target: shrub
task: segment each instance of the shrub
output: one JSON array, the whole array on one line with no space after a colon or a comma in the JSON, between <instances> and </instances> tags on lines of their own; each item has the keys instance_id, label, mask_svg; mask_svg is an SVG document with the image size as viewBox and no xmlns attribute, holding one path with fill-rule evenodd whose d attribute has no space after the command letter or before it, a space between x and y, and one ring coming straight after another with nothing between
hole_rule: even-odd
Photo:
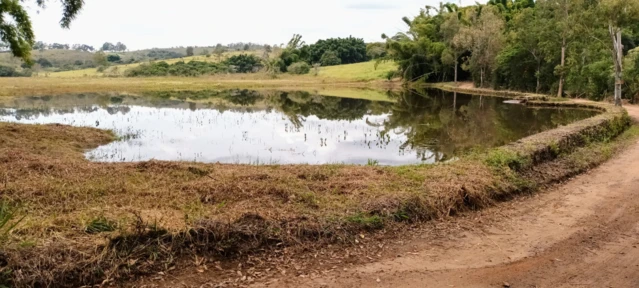
<instances>
[{"instance_id":1,"label":"shrub","mask_svg":"<svg viewBox=\"0 0 639 288\"><path fill-rule=\"evenodd\" d=\"M222 62L226 65L230 67L235 67L234 72L241 73L248 73L253 72L257 69L262 68L261 59L255 55L242 54L238 55L235 55Z\"/></svg>"},{"instance_id":2,"label":"shrub","mask_svg":"<svg viewBox=\"0 0 639 288\"><path fill-rule=\"evenodd\" d=\"M199 61L191 61L187 63L182 61L171 64L161 61L162 62L147 63L125 71L125 76L128 77L169 76L191 76L189 77L207 75L226 72L228 69L224 64Z\"/></svg>"},{"instance_id":3,"label":"shrub","mask_svg":"<svg viewBox=\"0 0 639 288\"><path fill-rule=\"evenodd\" d=\"M330 50L325 52L322 56L320 60L321 65L324 66L330 66L339 65L342 63L341 60L338 55L335 51L330 51Z\"/></svg>"},{"instance_id":4,"label":"shrub","mask_svg":"<svg viewBox=\"0 0 639 288\"><path fill-rule=\"evenodd\" d=\"M287 71L292 74L297 74L299 75L304 74L308 74L310 71L310 65L305 62L296 62L298 63L294 63L289 66L288 65Z\"/></svg>"},{"instance_id":5,"label":"shrub","mask_svg":"<svg viewBox=\"0 0 639 288\"><path fill-rule=\"evenodd\" d=\"M122 59L121 58L119 55L115 54L111 54L107 56L107 61L110 62L118 62Z\"/></svg>"},{"instance_id":6,"label":"shrub","mask_svg":"<svg viewBox=\"0 0 639 288\"><path fill-rule=\"evenodd\" d=\"M31 70L26 69L21 72L17 71L15 68L6 66L0 66L0 77L30 77L31 75Z\"/></svg>"},{"instance_id":7,"label":"shrub","mask_svg":"<svg viewBox=\"0 0 639 288\"><path fill-rule=\"evenodd\" d=\"M40 58L35 62L38 64L42 67L45 68L51 67L53 66L51 62L48 60L44 58Z\"/></svg>"}]
</instances>

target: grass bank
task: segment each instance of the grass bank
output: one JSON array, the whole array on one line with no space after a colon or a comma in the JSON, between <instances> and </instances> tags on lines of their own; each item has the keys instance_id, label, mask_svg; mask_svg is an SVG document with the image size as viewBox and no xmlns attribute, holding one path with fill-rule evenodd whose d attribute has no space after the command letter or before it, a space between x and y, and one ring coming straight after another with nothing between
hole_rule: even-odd
<instances>
[{"instance_id":1,"label":"grass bank","mask_svg":"<svg viewBox=\"0 0 639 288\"><path fill-rule=\"evenodd\" d=\"M178 260L196 255L204 255L223 259L268 248L347 243L359 234L448 216L488 206L519 193L536 191L538 187L583 171L607 159L639 134L637 127L627 130L628 118L623 110L609 105L594 103L587 106L603 111L598 116L525 138L511 144L445 164L395 167L336 165L284 165L262 166L150 161L135 163L93 163L84 159L83 151L116 140L110 131L55 125L27 125L0 123L0 196L21 217L25 217L3 243L0 265L1 283L9 286L26 287L55 285L72 287L112 282L164 270L176 264ZM553 105L587 105L571 103Z\"/></svg>"},{"instance_id":2,"label":"grass bank","mask_svg":"<svg viewBox=\"0 0 639 288\"><path fill-rule=\"evenodd\" d=\"M129 78L109 78L105 77L93 78L0 78L0 97L7 96L20 96L51 95L71 93L110 92L135 93L154 91L225 89L250 89L255 90L266 89L289 90L342 90L356 88L394 89L401 88L399 83L381 80L372 81L331 80L309 76L285 75L277 79L271 79L262 74L234 74L195 78L179 77Z\"/></svg>"}]
</instances>

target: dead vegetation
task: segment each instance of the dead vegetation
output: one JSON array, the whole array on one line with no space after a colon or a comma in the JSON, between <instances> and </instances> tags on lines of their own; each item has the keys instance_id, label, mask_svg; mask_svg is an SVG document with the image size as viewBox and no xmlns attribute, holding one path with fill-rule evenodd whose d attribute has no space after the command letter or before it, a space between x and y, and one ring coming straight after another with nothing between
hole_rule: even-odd
<instances>
[{"instance_id":1,"label":"dead vegetation","mask_svg":"<svg viewBox=\"0 0 639 288\"><path fill-rule=\"evenodd\" d=\"M3 200L26 217L9 237L0 256L0 283L15 287L70 286L105 284L168 269L184 256L209 255L226 258L267 249L312 243L316 245L344 243L363 232L454 215L460 212L481 208L519 193L534 190L538 185L556 181L604 160L608 154L590 158L578 148L607 142L626 129L628 120L620 110L610 110L602 115L530 137L481 155L475 155L448 164L394 167L331 165L285 165L263 166L191 163L185 162L93 163L83 157L82 151L115 140L113 133L102 130L55 125L27 125L0 123L0 194ZM555 167L552 173L537 173L539 166L570 155L577 155L560 168Z\"/></svg>"}]
</instances>

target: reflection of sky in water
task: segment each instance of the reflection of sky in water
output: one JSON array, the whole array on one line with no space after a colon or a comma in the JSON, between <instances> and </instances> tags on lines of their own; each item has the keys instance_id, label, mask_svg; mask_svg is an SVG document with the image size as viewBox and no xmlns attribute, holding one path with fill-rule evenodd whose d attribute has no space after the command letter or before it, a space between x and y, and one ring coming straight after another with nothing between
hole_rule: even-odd
<instances>
[{"instance_id":1,"label":"reflection of sky in water","mask_svg":"<svg viewBox=\"0 0 639 288\"><path fill-rule=\"evenodd\" d=\"M361 119L352 121L319 119L316 115L307 117L302 122L303 127L296 128L284 113L260 111L250 113L228 111L222 112L212 109L193 110L170 108L156 108L137 106L110 106L108 110L94 105L93 109L73 109L74 113L62 114L49 113L16 118L13 109L5 109L0 121L5 121L34 124L58 123L79 126L90 126L114 130L123 140L105 145L86 153L88 158L100 161L180 160L206 162L269 164L307 163L311 164L338 163L366 164L370 158L384 165L395 165L421 162L421 156L407 148L403 150L399 147L408 140L405 135L391 132L382 138L379 133L384 127L373 127L365 122L382 124L389 115L366 115ZM115 113L114 110L129 111Z\"/></svg>"}]
</instances>

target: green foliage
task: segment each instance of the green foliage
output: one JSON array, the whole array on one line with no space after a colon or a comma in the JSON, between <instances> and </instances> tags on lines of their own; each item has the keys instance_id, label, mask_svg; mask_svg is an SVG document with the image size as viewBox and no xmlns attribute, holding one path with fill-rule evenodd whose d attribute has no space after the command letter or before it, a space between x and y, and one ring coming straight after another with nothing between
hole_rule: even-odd
<instances>
[{"instance_id":1,"label":"green foliage","mask_svg":"<svg viewBox=\"0 0 639 288\"><path fill-rule=\"evenodd\" d=\"M160 62L155 62L146 64L142 64L138 66L125 71L124 75L127 77L139 77L162 76L186 76L191 77L226 72L228 69L224 64L198 61L191 61L186 63L182 61L171 64L162 61Z\"/></svg>"},{"instance_id":2,"label":"green foliage","mask_svg":"<svg viewBox=\"0 0 639 288\"><path fill-rule=\"evenodd\" d=\"M226 66L227 65L232 72L241 73L251 73L257 70L262 67L261 60L260 58L254 55L246 54L242 54L238 55L234 55L223 62Z\"/></svg>"},{"instance_id":3,"label":"green foliage","mask_svg":"<svg viewBox=\"0 0 639 288\"><path fill-rule=\"evenodd\" d=\"M4 201L0 201L0 242L4 242L7 238L9 234L24 218L16 219L16 209L7 202L3 200Z\"/></svg>"},{"instance_id":4,"label":"green foliage","mask_svg":"<svg viewBox=\"0 0 639 288\"><path fill-rule=\"evenodd\" d=\"M309 58L304 60L310 63L315 63L319 62L326 66L331 66L329 65L325 65L322 61L328 51L332 51L340 61L341 64L347 64L363 62L368 60L367 51L367 47L363 39L351 37L346 38L332 38L318 41L314 44L308 47L309 53ZM337 65L336 63L331 65Z\"/></svg>"},{"instance_id":5,"label":"green foliage","mask_svg":"<svg viewBox=\"0 0 639 288\"><path fill-rule=\"evenodd\" d=\"M6 66L0 66L0 77L28 77L32 76L30 70L24 70L21 72L17 71L15 68Z\"/></svg>"},{"instance_id":6,"label":"green foliage","mask_svg":"<svg viewBox=\"0 0 639 288\"><path fill-rule=\"evenodd\" d=\"M193 56L194 54L194 48L191 46L190 46L186 48L186 55L189 56Z\"/></svg>"},{"instance_id":7,"label":"green foliage","mask_svg":"<svg viewBox=\"0 0 639 288\"><path fill-rule=\"evenodd\" d=\"M368 43L366 46L366 54L369 59L373 59L373 60L386 57L387 53L386 48L384 43L378 42L374 42L376 43Z\"/></svg>"},{"instance_id":8,"label":"green foliage","mask_svg":"<svg viewBox=\"0 0 639 288\"><path fill-rule=\"evenodd\" d=\"M35 62L38 64L43 68L53 67L51 66L53 66L51 62L48 60L44 58L40 58Z\"/></svg>"},{"instance_id":9,"label":"green foliage","mask_svg":"<svg viewBox=\"0 0 639 288\"><path fill-rule=\"evenodd\" d=\"M323 53L323 54L319 60L322 66L331 66L343 64L342 63L337 52L330 50Z\"/></svg>"},{"instance_id":10,"label":"green foliage","mask_svg":"<svg viewBox=\"0 0 639 288\"><path fill-rule=\"evenodd\" d=\"M399 75L406 81L424 81L429 82L452 81L455 67L462 68L459 74L460 80L471 79L478 85L495 88L556 94L561 85L563 94L599 100L611 95L614 88L614 76L611 35L608 30L610 24L611 31L620 31L626 63L623 67L625 98L633 98L639 91L633 60L628 58L630 51L639 45L639 2L631 0L609 0L595 1L573 0L560 1L542 0L491 0L485 5L480 4L460 8L453 4L442 4L439 8L427 7L412 19L403 18L409 29L392 37L381 35L386 41L386 55L383 59L395 61L399 67ZM565 51L562 63L562 46ZM376 47L369 43L369 50Z\"/></svg>"},{"instance_id":11,"label":"green foliage","mask_svg":"<svg viewBox=\"0 0 639 288\"><path fill-rule=\"evenodd\" d=\"M95 234L105 232L109 232L113 231L117 228L117 224L114 222L109 220L102 216L94 219L85 227L85 232L89 234Z\"/></svg>"},{"instance_id":12,"label":"green foliage","mask_svg":"<svg viewBox=\"0 0 639 288\"><path fill-rule=\"evenodd\" d=\"M288 73L301 75L302 74L307 74L309 73L311 68L310 65L305 62L298 62L292 64L288 67L287 68Z\"/></svg>"},{"instance_id":13,"label":"green foliage","mask_svg":"<svg viewBox=\"0 0 639 288\"><path fill-rule=\"evenodd\" d=\"M105 53L101 51L99 51L95 53L93 57L94 63L98 66L108 66L109 62L108 63L107 57Z\"/></svg>"},{"instance_id":14,"label":"green foliage","mask_svg":"<svg viewBox=\"0 0 639 288\"><path fill-rule=\"evenodd\" d=\"M2 0L0 3L0 42L7 43L9 49L15 57L21 58L26 62L30 63L32 61L30 57L32 48L35 44L35 37L29 16L23 6L23 1L11 0ZM60 25L64 28L68 28L71 22L83 7L84 0L66 0L61 2L63 10ZM36 5L40 8L45 8L47 0L36 0Z\"/></svg>"},{"instance_id":15,"label":"green foliage","mask_svg":"<svg viewBox=\"0 0 639 288\"><path fill-rule=\"evenodd\" d=\"M115 54L109 54L107 57L107 61L110 62L119 62L121 61L121 57L119 55Z\"/></svg>"},{"instance_id":16,"label":"green foliage","mask_svg":"<svg viewBox=\"0 0 639 288\"><path fill-rule=\"evenodd\" d=\"M153 60L173 59L178 58L184 57L184 54L172 51L164 50L153 49L147 53L147 57Z\"/></svg>"},{"instance_id":17,"label":"green foliage","mask_svg":"<svg viewBox=\"0 0 639 288\"><path fill-rule=\"evenodd\" d=\"M346 218L346 221L356 225L363 229L374 230L380 229L384 227L384 223L382 218L378 215L374 215L370 216L362 214L357 214Z\"/></svg>"}]
</instances>

